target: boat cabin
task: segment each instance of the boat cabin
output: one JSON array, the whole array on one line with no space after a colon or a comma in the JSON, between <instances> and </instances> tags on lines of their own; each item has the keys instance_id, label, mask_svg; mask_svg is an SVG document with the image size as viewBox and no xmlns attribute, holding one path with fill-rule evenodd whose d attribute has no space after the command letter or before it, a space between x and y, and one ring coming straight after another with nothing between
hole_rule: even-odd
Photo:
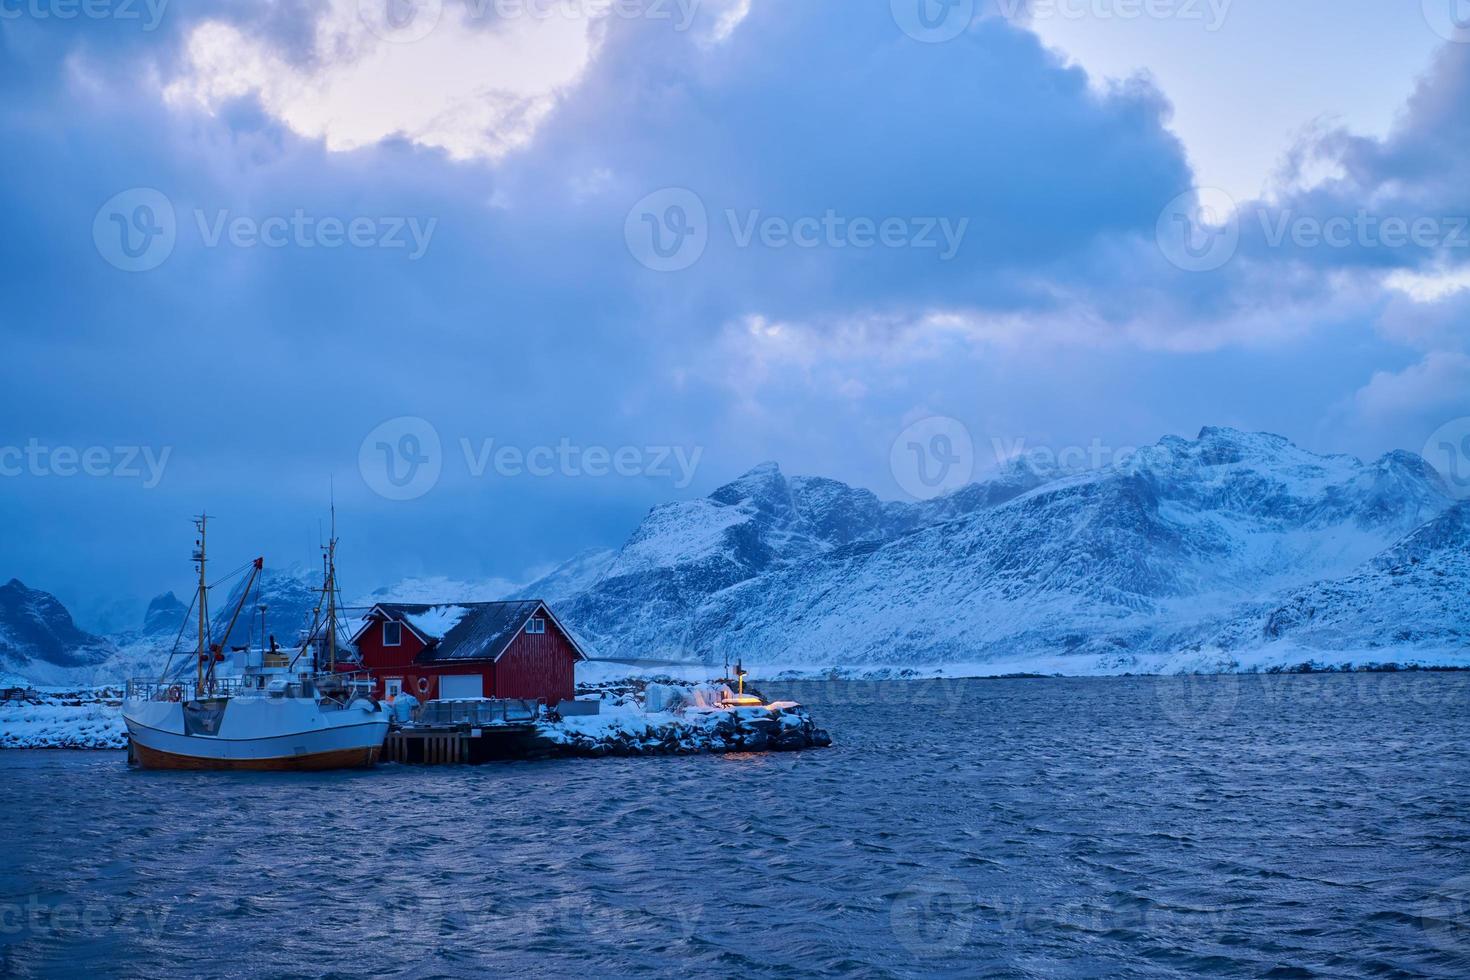
<instances>
[{"instance_id":1,"label":"boat cabin","mask_svg":"<svg viewBox=\"0 0 1470 980\"><path fill-rule=\"evenodd\" d=\"M537 699L550 705L575 698L575 663L588 659L576 641L540 599L502 602L423 604L383 603L372 606L352 640L359 652L362 665L373 677L376 695L388 700L406 689L420 700L483 698Z\"/></svg>"}]
</instances>

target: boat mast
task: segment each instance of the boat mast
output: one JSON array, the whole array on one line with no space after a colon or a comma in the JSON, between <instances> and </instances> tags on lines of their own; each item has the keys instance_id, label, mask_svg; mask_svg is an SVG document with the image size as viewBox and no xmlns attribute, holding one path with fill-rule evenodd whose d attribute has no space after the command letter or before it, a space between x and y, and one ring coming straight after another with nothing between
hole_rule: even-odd
<instances>
[{"instance_id":1,"label":"boat mast","mask_svg":"<svg viewBox=\"0 0 1470 980\"><path fill-rule=\"evenodd\" d=\"M312 674L320 673L322 668L320 631L324 624L329 631L326 641L327 669L335 674L336 642L337 586L335 576L335 550L337 543L335 532L335 506L333 502L331 529L327 543L320 546L323 553L323 585L312 613L312 624L300 651L291 662L292 666L310 650ZM323 620L324 605L326 614Z\"/></svg>"},{"instance_id":2,"label":"boat mast","mask_svg":"<svg viewBox=\"0 0 1470 980\"><path fill-rule=\"evenodd\" d=\"M333 500L331 507L331 528L327 548L327 572L325 586L327 590L328 660L328 671L335 674L336 632L336 615L335 596L336 592L335 573L335 548L337 541L335 534L335 505Z\"/></svg>"},{"instance_id":3,"label":"boat mast","mask_svg":"<svg viewBox=\"0 0 1470 980\"><path fill-rule=\"evenodd\" d=\"M207 611L206 542L207 513L203 513L194 520L199 536L196 542L196 551L193 557L197 567L199 577L197 597L198 613L198 632L196 666L196 697L203 689L206 657L208 653L208 615Z\"/></svg>"}]
</instances>

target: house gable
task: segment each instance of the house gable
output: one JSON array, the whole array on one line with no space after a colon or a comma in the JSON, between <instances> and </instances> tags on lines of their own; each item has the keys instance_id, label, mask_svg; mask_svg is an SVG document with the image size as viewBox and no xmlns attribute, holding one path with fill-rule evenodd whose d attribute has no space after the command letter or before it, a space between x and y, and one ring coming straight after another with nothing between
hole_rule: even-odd
<instances>
[{"instance_id":1,"label":"house gable","mask_svg":"<svg viewBox=\"0 0 1470 980\"><path fill-rule=\"evenodd\" d=\"M435 605L383 603L372 607L354 638L366 666L382 686L390 679L421 698L439 698L443 676L479 675L485 697L539 699L551 703L575 697L575 664L588 658L575 639L540 599L507 602L440 604ZM402 646L389 648L383 644L382 627L386 621L402 624ZM466 685L456 682L454 689L462 691Z\"/></svg>"},{"instance_id":2,"label":"house gable","mask_svg":"<svg viewBox=\"0 0 1470 980\"><path fill-rule=\"evenodd\" d=\"M429 644L423 636L406 624L376 607L367 615L365 624L352 636L352 643L357 647L363 666L372 669L382 669L403 667L412 663L422 654ZM385 645L383 624L390 621L398 622L401 628L399 646Z\"/></svg>"}]
</instances>

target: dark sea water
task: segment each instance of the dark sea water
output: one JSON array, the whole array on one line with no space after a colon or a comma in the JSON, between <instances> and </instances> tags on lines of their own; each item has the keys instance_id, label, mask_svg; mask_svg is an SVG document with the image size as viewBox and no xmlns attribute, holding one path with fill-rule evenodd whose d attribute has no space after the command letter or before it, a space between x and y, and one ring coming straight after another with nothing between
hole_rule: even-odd
<instances>
[{"instance_id":1,"label":"dark sea water","mask_svg":"<svg viewBox=\"0 0 1470 980\"><path fill-rule=\"evenodd\" d=\"M1470 976L1470 674L1381 675L809 684L765 688L807 702L837 747L791 755L585 760L327 774L196 774L129 771L118 753L0 752L6 839L0 847L0 975L403 976L941 975L960 976Z\"/></svg>"}]
</instances>

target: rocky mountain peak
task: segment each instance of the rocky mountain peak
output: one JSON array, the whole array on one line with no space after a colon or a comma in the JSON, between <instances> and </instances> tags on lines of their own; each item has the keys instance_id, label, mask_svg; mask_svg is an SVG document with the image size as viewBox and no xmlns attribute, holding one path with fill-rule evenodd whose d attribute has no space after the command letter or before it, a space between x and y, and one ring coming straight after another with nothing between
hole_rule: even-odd
<instances>
[{"instance_id":1,"label":"rocky mountain peak","mask_svg":"<svg viewBox=\"0 0 1470 980\"><path fill-rule=\"evenodd\" d=\"M148 636L176 633L180 627L187 611L185 606L171 590L153 598L150 602L145 613L143 625L143 634Z\"/></svg>"},{"instance_id":2,"label":"rocky mountain peak","mask_svg":"<svg viewBox=\"0 0 1470 980\"><path fill-rule=\"evenodd\" d=\"M18 578L12 578L0 591L0 665L25 675L38 665L41 669L85 667L99 663L112 651L109 643L78 628L63 604L50 593L26 587Z\"/></svg>"},{"instance_id":3,"label":"rocky mountain peak","mask_svg":"<svg viewBox=\"0 0 1470 980\"><path fill-rule=\"evenodd\" d=\"M1286 448L1294 445L1289 439L1278 434L1261 431L1247 431L1228 426L1207 426L1202 427L1196 438L1195 442L1236 445L1263 448Z\"/></svg>"},{"instance_id":4,"label":"rocky mountain peak","mask_svg":"<svg viewBox=\"0 0 1470 980\"><path fill-rule=\"evenodd\" d=\"M1211 426L1192 440L1169 435L1120 464L1079 472L1014 459L990 478L931 501L882 503L868 491L818 477L785 477L774 463L757 467L705 499L656 509L611 562L609 575L565 599L565 617L609 656L717 657L724 654L808 667L996 662L1000 659L1085 658L1083 671L1138 668L1205 643L1241 650L1267 641L1252 612L1307 587L1360 573L1375 581L1370 562L1403 540L1420 550L1457 540L1458 515L1430 467L1411 453L1392 453L1369 465L1349 456L1313 454L1278 435ZM1432 622L1470 612L1470 583L1461 564L1442 562L1413 581L1424 593L1422 615ZM1384 625L1359 616L1361 635L1313 633L1313 642L1368 643ZM1420 638L1454 636L1448 627L1415 632ZM1417 603L1411 589L1402 593L1405 609ZM1237 630L1219 627L1245 614ZM1296 627L1284 626L1269 641L1275 642Z\"/></svg>"},{"instance_id":5,"label":"rocky mountain peak","mask_svg":"<svg viewBox=\"0 0 1470 980\"><path fill-rule=\"evenodd\" d=\"M735 505L749 501L759 509L771 512L786 512L790 510L789 486L778 464L774 462L767 462L754 467L739 477L712 492L707 498L719 504Z\"/></svg>"}]
</instances>

